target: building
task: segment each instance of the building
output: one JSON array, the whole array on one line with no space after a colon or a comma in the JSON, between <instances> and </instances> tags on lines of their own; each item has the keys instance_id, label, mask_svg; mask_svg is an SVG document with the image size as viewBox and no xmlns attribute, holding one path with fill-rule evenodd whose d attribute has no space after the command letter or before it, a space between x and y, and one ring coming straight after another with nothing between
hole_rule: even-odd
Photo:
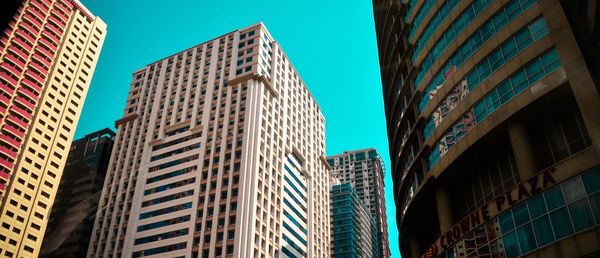
<instances>
[{"instance_id":1,"label":"building","mask_svg":"<svg viewBox=\"0 0 600 258\"><path fill-rule=\"evenodd\" d=\"M358 150L346 151L342 154L335 155L327 157L327 161L332 168L330 174L343 184L348 183L354 188L363 204L375 219L377 235L375 239L377 243L374 247L378 249L375 253L375 257L390 257L387 220L385 199L384 182L384 164L376 150L373 148Z\"/></svg>"},{"instance_id":2,"label":"building","mask_svg":"<svg viewBox=\"0 0 600 258\"><path fill-rule=\"evenodd\" d=\"M325 158L325 121L319 107L278 43L271 36L261 22L223 35L153 63L134 72L126 107L122 118L116 122L118 130L87 257L139 257L143 256L180 257L328 257L330 249L329 206L329 168Z\"/></svg>"},{"instance_id":3,"label":"building","mask_svg":"<svg viewBox=\"0 0 600 258\"><path fill-rule=\"evenodd\" d=\"M61 257L68 258L85 257L90 239L94 220L107 169L114 140L115 133L107 128L89 134L80 139L73 141L61 179L55 201L50 214L40 256L45 257Z\"/></svg>"},{"instance_id":4,"label":"building","mask_svg":"<svg viewBox=\"0 0 600 258\"><path fill-rule=\"evenodd\" d=\"M79 117L103 42L106 32L106 25L77 1L59 0L25 0L0 36L0 220L0 254L10 257L38 257L46 226Z\"/></svg>"},{"instance_id":5,"label":"building","mask_svg":"<svg viewBox=\"0 0 600 258\"><path fill-rule=\"evenodd\" d=\"M600 194L600 148L599 43L597 1L542 0L406 1L373 0L390 147L400 249L404 257L518 257L582 257L600 253Z\"/></svg>"},{"instance_id":6,"label":"building","mask_svg":"<svg viewBox=\"0 0 600 258\"><path fill-rule=\"evenodd\" d=\"M375 220L371 213L363 203L353 186L349 183L341 184L331 185L331 257L336 258L371 258L378 257L379 251L376 240L377 234Z\"/></svg>"}]
</instances>

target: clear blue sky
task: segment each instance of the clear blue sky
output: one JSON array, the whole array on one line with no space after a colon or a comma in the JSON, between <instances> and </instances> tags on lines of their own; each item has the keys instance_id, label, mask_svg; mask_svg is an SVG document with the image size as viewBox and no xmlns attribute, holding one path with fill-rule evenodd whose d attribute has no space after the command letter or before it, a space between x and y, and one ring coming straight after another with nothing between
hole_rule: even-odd
<instances>
[{"instance_id":1,"label":"clear blue sky","mask_svg":"<svg viewBox=\"0 0 600 258\"><path fill-rule=\"evenodd\" d=\"M388 147L372 7L371 0L303 0L299 1L255 0L223 0L219 1L199 0L81 0L85 5L108 24L108 33L79 124L75 137L80 137L92 131L106 127L114 128L114 123L122 114L131 78L132 72L152 62L236 29L263 21L273 36L281 45L318 102L326 118L327 155L331 155L354 149L376 147L390 168ZM400 257L397 243L397 230L395 224L395 207L392 197L392 184L390 171L386 171L386 191L391 250L394 257Z\"/></svg>"}]
</instances>

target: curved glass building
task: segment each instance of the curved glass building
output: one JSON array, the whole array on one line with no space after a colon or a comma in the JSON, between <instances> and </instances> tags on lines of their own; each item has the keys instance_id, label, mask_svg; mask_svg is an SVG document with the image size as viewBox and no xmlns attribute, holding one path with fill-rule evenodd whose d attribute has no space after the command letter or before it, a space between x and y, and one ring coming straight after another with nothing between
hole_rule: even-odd
<instances>
[{"instance_id":1,"label":"curved glass building","mask_svg":"<svg viewBox=\"0 0 600 258\"><path fill-rule=\"evenodd\" d=\"M400 248L403 257L586 257L600 253L600 65L597 0L373 0L391 158Z\"/></svg>"}]
</instances>

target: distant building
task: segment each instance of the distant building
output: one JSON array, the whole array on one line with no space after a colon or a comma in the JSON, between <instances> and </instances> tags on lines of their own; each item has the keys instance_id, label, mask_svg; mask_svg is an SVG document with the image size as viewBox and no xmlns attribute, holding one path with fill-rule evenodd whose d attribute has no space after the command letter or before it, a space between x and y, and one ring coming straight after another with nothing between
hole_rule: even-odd
<instances>
[{"instance_id":1,"label":"distant building","mask_svg":"<svg viewBox=\"0 0 600 258\"><path fill-rule=\"evenodd\" d=\"M376 240L377 234L375 221L369 210L365 207L357 193L349 182L344 184L339 184L331 185L331 191L330 195L331 203L331 258L377 258L380 256L375 256L380 252L377 248L378 242Z\"/></svg>"},{"instance_id":2,"label":"distant building","mask_svg":"<svg viewBox=\"0 0 600 258\"><path fill-rule=\"evenodd\" d=\"M87 135L83 138L76 140L72 144L54 204L51 211L40 257L85 257L90 239L94 221L112 149L115 133L109 129L104 129Z\"/></svg>"},{"instance_id":3,"label":"distant building","mask_svg":"<svg viewBox=\"0 0 600 258\"><path fill-rule=\"evenodd\" d=\"M384 184L384 168L383 163L379 155L374 148L360 150L346 151L342 154L335 155L327 157L327 161L332 168L330 175L338 179L342 184L349 183L355 189L360 199L367 209L375 219L377 231L377 235L375 239L376 245L373 246L377 249L374 257L390 257L390 253L387 226L387 221Z\"/></svg>"},{"instance_id":4,"label":"distant building","mask_svg":"<svg viewBox=\"0 0 600 258\"><path fill-rule=\"evenodd\" d=\"M5 11L18 5L15 14L9 17L5 28L0 33L0 255L8 257L38 257L47 223L71 144L107 31L106 24L88 10L78 0L31 0L14 2L10 0L5 4L3 0L0 9Z\"/></svg>"},{"instance_id":5,"label":"distant building","mask_svg":"<svg viewBox=\"0 0 600 258\"><path fill-rule=\"evenodd\" d=\"M123 118L116 122L118 132L100 203L88 252L88 257L274 257L329 257L330 247L329 166L325 159L325 120L317 103L277 41L273 39L262 22L231 32L150 64L134 72Z\"/></svg>"},{"instance_id":6,"label":"distant building","mask_svg":"<svg viewBox=\"0 0 600 258\"><path fill-rule=\"evenodd\" d=\"M476 0L470 1L448 0L373 0L373 4L389 142L400 251L403 257L596 257L600 254L600 52L600 0Z\"/></svg>"}]
</instances>

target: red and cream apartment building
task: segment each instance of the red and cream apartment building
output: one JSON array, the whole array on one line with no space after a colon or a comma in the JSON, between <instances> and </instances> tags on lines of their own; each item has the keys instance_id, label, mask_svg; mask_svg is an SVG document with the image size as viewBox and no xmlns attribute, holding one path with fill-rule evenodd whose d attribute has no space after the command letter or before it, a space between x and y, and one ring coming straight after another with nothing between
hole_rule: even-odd
<instances>
[{"instance_id":1,"label":"red and cream apartment building","mask_svg":"<svg viewBox=\"0 0 600 258\"><path fill-rule=\"evenodd\" d=\"M49 215L83 105L106 34L106 24L88 10L78 0L26 0L20 2L13 16L9 19L5 30L0 33L0 255L4 257L38 257Z\"/></svg>"}]
</instances>

